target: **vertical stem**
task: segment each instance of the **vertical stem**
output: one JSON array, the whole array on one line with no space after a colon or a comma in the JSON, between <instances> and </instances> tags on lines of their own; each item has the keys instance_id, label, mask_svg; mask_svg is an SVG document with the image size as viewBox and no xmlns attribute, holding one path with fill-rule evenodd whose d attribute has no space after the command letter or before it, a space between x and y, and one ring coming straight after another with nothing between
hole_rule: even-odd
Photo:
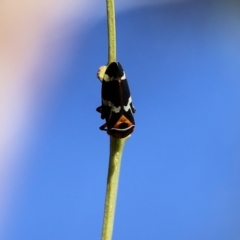
<instances>
[{"instance_id":1,"label":"vertical stem","mask_svg":"<svg viewBox=\"0 0 240 240\"><path fill-rule=\"evenodd\" d=\"M106 0L107 8L107 14L108 32L108 65L112 62L116 61L116 35L115 18L115 13L114 0Z\"/></svg>"},{"instance_id":2,"label":"vertical stem","mask_svg":"<svg viewBox=\"0 0 240 240\"><path fill-rule=\"evenodd\" d=\"M104 218L102 232L102 240L111 240L112 238L113 229L115 212L117 196L118 186L119 175L120 171L121 161L122 154L125 142L127 138L119 139L110 136L110 150L109 165L107 182L107 186L105 202ZM112 62L116 62L116 34L115 19L115 15L114 0L106 0L107 8L108 35L108 66Z\"/></svg>"},{"instance_id":3,"label":"vertical stem","mask_svg":"<svg viewBox=\"0 0 240 240\"><path fill-rule=\"evenodd\" d=\"M118 187L118 182L120 170L122 154L125 142L128 137L127 138L119 139L111 137L110 138L110 150L109 167L108 171L107 188L105 203L104 219L102 233L102 240L111 240L112 238L113 227L114 223L114 219L116 203Z\"/></svg>"}]
</instances>

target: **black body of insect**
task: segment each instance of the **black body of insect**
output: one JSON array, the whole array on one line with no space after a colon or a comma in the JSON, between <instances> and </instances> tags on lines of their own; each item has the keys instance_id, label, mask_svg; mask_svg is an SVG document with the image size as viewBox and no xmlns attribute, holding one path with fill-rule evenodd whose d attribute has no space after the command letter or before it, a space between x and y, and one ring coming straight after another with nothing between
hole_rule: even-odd
<instances>
[{"instance_id":1,"label":"black body of insect","mask_svg":"<svg viewBox=\"0 0 240 240\"><path fill-rule=\"evenodd\" d=\"M102 80L102 105L97 108L96 110L101 113L101 118L106 120L106 123L101 126L100 130L106 131L110 135L117 138L125 138L133 132L135 125L134 117L133 115L136 111L132 104L132 100L128 84L124 70L119 62L112 62L107 68L105 72L104 76Z\"/></svg>"}]
</instances>

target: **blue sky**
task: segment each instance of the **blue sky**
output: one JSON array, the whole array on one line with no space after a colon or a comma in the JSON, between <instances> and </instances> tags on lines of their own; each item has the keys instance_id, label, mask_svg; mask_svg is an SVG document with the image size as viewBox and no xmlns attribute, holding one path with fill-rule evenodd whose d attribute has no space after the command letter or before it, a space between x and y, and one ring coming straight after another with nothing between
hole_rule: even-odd
<instances>
[{"instance_id":1,"label":"blue sky","mask_svg":"<svg viewBox=\"0 0 240 240\"><path fill-rule=\"evenodd\" d=\"M238 240L240 236L239 224L240 220L240 107L240 29L240 8L237 1L216 1L191 1L162 4L137 8L117 13L117 58L125 70L131 90L134 105L137 110L135 115L136 125L135 131L125 145L122 162L113 239L118 240L160 240ZM39 110L40 119L36 124L24 158L27 163L20 175L21 182L12 205L12 214L7 226L6 240L51 239L51 240L80 239L89 240L100 239L104 207L109 149L109 137L97 128L103 123L95 109L100 105L101 84L95 76L99 66L104 65L107 61L107 44L106 19L101 19L92 27L86 29L84 33L78 30L77 25L69 31L67 46L59 47L58 55L60 60L54 63L54 71L44 76L46 82L53 78L60 82L52 92L43 109ZM51 59L47 54L44 60L48 61L51 67Z\"/></svg>"}]
</instances>

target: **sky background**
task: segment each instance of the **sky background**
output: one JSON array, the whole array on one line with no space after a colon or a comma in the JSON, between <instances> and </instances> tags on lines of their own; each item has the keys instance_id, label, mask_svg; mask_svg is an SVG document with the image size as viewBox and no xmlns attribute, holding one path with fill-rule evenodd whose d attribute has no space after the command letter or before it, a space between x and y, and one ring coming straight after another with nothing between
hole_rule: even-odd
<instances>
[{"instance_id":1,"label":"sky background","mask_svg":"<svg viewBox=\"0 0 240 240\"><path fill-rule=\"evenodd\" d=\"M122 161L113 240L240 240L240 234L240 65L240 1L215 0L193 1L153 1L116 1L117 45L117 57L126 72L134 104L137 110L135 115L136 125L135 131L125 145ZM4 240L73 240L77 239L90 240L100 239L103 217L109 150L109 136L97 128L104 123L95 109L101 104L101 84L96 77L98 67L107 63L107 34L105 12L105 4L98 1L49 1L35 2L24 0L21 4L11 0L2 3L0 25L0 49L2 53L0 72L1 89L0 102L1 120L0 153L0 237Z\"/></svg>"}]
</instances>

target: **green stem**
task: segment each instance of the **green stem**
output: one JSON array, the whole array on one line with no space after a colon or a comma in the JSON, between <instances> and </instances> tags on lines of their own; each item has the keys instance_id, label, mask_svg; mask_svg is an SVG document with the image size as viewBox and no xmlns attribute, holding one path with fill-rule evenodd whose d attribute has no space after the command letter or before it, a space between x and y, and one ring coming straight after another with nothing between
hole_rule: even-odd
<instances>
[{"instance_id":1,"label":"green stem","mask_svg":"<svg viewBox=\"0 0 240 240\"><path fill-rule=\"evenodd\" d=\"M114 219L116 203L118 186L119 175L120 171L121 161L122 154L125 142L128 137L127 138L119 139L112 137L110 137L110 150L109 167L108 171L107 188L105 203L104 219L102 233L102 240L111 240L112 238L113 227L114 223Z\"/></svg>"},{"instance_id":2,"label":"green stem","mask_svg":"<svg viewBox=\"0 0 240 240\"><path fill-rule=\"evenodd\" d=\"M128 137L121 139L115 138L110 136L110 150L109 165L107 182L107 186L105 202L104 218L102 232L102 240L111 240L112 236L114 221L115 212L117 196L118 186L119 175L120 171L121 161L122 154L125 142ZM107 6L107 11L108 33L108 66L112 62L116 62L116 34L115 19L115 15L114 0L106 0Z\"/></svg>"},{"instance_id":3,"label":"green stem","mask_svg":"<svg viewBox=\"0 0 240 240\"><path fill-rule=\"evenodd\" d=\"M106 0L107 8L107 14L108 32L108 66L111 62L115 62L116 60L116 35L115 18L115 13L114 0Z\"/></svg>"}]
</instances>

